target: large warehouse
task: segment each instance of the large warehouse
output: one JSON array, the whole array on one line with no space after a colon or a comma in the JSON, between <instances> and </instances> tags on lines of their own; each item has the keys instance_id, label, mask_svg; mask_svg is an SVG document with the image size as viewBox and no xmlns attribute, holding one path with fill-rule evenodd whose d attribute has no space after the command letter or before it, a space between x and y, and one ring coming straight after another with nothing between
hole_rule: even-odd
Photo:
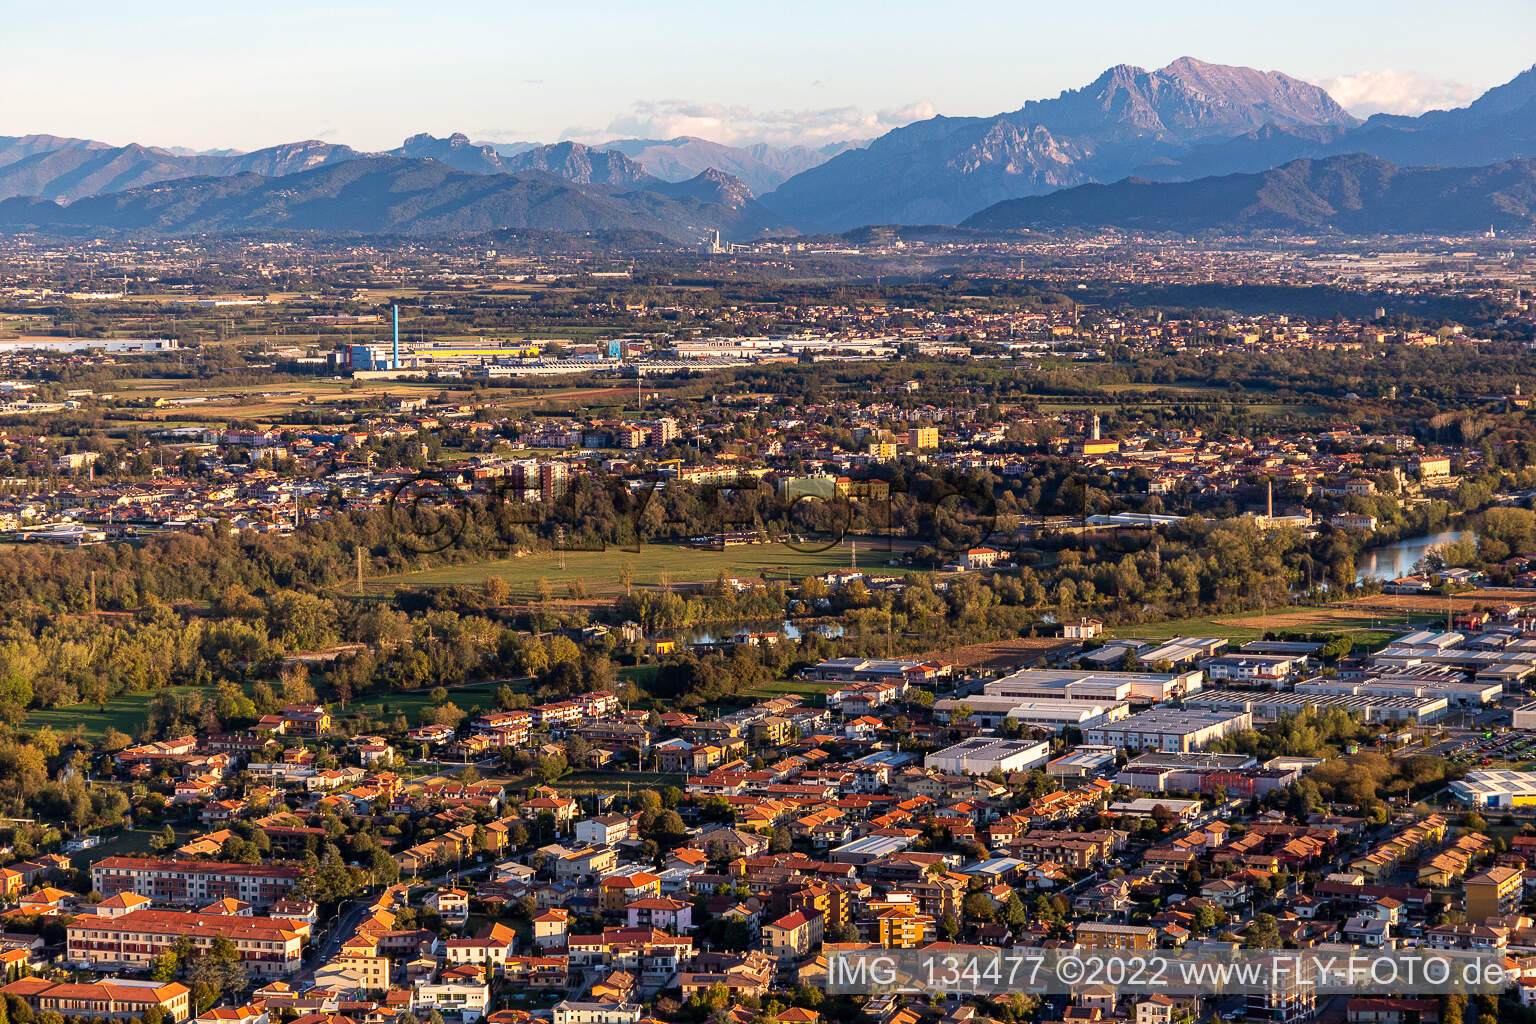
<instances>
[{"instance_id":1,"label":"large warehouse","mask_svg":"<svg viewBox=\"0 0 1536 1024\"><path fill-rule=\"evenodd\" d=\"M1531 702L1514 709L1512 715L1512 728L1520 730L1529 730L1536 729L1536 702Z\"/></svg>"},{"instance_id":2,"label":"large warehouse","mask_svg":"<svg viewBox=\"0 0 1536 1024\"><path fill-rule=\"evenodd\" d=\"M1297 683L1294 690L1297 694L1444 698L1453 706L1481 706L1497 701L1503 692L1502 684L1494 682L1466 681L1458 677L1453 679L1419 677L1401 674L1393 674L1349 682L1324 677Z\"/></svg>"},{"instance_id":3,"label":"large warehouse","mask_svg":"<svg viewBox=\"0 0 1536 1024\"><path fill-rule=\"evenodd\" d=\"M1209 742L1252 727L1253 716L1245 711L1212 711L1165 709L1154 709L1124 718L1120 722L1100 724L1085 731L1084 738L1087 743L1111 745L1139 750L1187 751L1200 749Z\"/></svg>"},{"instance_id":4,"label":"large warehouse","mask_svg":"<svg viewBox=\"0 0 1536 1024\"><path fill-rule=\"evenodd\" d=\"M1188 707L1227 712L1247 712L1260 721L1272 721L1299 713L1309 706L1318 711L1337 708L1351 714L1358 714L1366 724L1413 720L1422 725L1434 721L1447 712L1449 703L1446 697L1430 695L1421 697L1399 696L1331 694L1299 689L1291 692L1261 692L1242 690L1213 690L1203 692L1185 701Z\"/></svg>"},{"instance_id":5,"label":"large warehouse","mask_svg":"<svg viewBox=\"0 0 1536 1024\"><path fill-rule=\"evenodd\" d=\"M983 685L985 695L1049 699L1061 698L1105 702L1133 701L1139 703L1157 702L1178 698L1201 689L1202 672L1198 670L1175 673L1166 673L1057 669L1024 669Z\"/></svg>"},{"instance_id":6,"label":"large warehouse","mask_svg":"<svg viewBox=\"0 0 1536 1024\"><path fill-rule=\"evenodd\" d=\"M1127 704L1068 699L1039 699L979 695L956 699L950 698L936 701L933 706L935 712L949 719L963 709L969 708L968 720L988 728L993 728L1010 719L1025 725L1047 728L1059 732L1070 726L1082 729L1092 725L1125 717L1130 712Z\"/></svg>"},{"instance_id":7,"label":"large warehouse","mask_svg":"<svg viewBox=\"0 0 1536 1024\"><path fill-rule=\"evenodd\" d=\"M1509 808L1536 805L1536 773L1525 772L1503 769L1469 771L1462 779L1451 782L1449 788L1453 796L1465 805L1481 808Z\"/></svg>"},{"instance_id":8,"label":"large warehouse","mask_svg":"<svg viewBox=\"0 0 1536 1024\"><path fill-rule=\"evenodd\" d=\"M925 767L956 774L984 775L995 769L1005 772L1022 771L1044 764L1050 756L1050 743L1042 741L1022 740L979 736L967 739L926 756Z\"/></svg>"}]
</instances>

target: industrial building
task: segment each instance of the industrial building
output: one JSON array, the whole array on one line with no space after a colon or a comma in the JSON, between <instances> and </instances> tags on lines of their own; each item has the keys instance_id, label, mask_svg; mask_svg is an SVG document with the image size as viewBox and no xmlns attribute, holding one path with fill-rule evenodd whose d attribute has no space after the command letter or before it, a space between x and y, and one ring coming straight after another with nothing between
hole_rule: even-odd
<instances>
[{"instance_id":1,"label":"industrial building","mask_svg":"<svg viewBox=\"0 0 1536 1024\"><path fill-rule=\"evenodd\" d=\"M1089 700L1104 702L1154 703L1178 698L1201 689L1202 673L1198 670L1174 673L1155 673L1062 669L1024 669L983 685L987 696Z\"/></svg>"},{"instance_id":2,"label":"industrial building","mask_svg":"<svg viewBox=\"0 0 1536 1024\"><path fill-rule=\"evenodd\" d=\"M1351 682L1338 679L1318 678L1297 683L1294 690L1297 694L1405 697L1442 697L1452 706L1461 707L1484 705L1498 700L1502 693L1502 684L1495 682L1466 681L1459 677L1449 679L1393 674Z\"/></svg>"},{"instance_id":3,"label":"industrial building","mask_svg":"<svg viewBox=\"0 0 1536 1024\"><path fill-rule=\"evenodd\" d=\"M1063 699L1034 699L1015 697L978 695L960 699L948 698L936 701L933 706L936 713L949 719L962 709L969 709L968 720L989 728L996 727L1006 720L1013 720L1025 725L1047 728L1059 732L1070 726L1083 729L1099 723L1118 720L1129 714L1129 705L1124 703L1102 703L1085 700Z\"/></svg>"},{"instance_id":4,"label":"industrial building","mask_svg":"<svg viewBox=\"0 0 1536 1024\"><path fill-rule=\"evenodd\" d=\"M925 756L925 767L956 774L984 775L995 769L1005 772L1023 771L1045 763L1049 758L1051 745L1047 742L989 737L972 737Z\"/></svg>"},{"instance_id":5,"label":"industrial building","mask_svg":"<svg viewBox=\"0 0 1536 1024\"><path fill-rule=\"evenodd\" d=\"M914 839L906 835L866 835L833 848L828 854L830 862L860 865L899 853L911 846Z\"/></svg>"},{"instance_id":6,"label":"industrial building","mask_svg":"<svg viewBox=\"0 0 1536 1024\"><path fill-rule=\"evenodd\" d=\"M1209 742L1252 727L1253 716L1248 711L1153 709L1126 718L1120 722L1100 724L1085 731L1084 738L1087 743L1110 745L1134 749L1146 749L1181 752L1199 749Z\"/></svg>"},{"instance_id":7,"label":"industrial building","mask_svg":"<svg viewBox=\"0 0 1536 1024\"><path fill-rule=\"evenodd\" d=\"M1142 754L1126 764L1115 777L1116 784L1148 792L1180 792L1210 794L1220 791L1237 798L1260 797L1290 785L1318 763L1315 759L1277 758L1261 765L1249 755L1239 754L1154 752Z\"/></svg>"},{"instance_id":8,"label":"industrial building","mask_svg":"<svg viewBox=\"0 0 1536 1024\"><path fill-rule=\"evenodd\" d=\"M1107 668L1120 665L1129 653L1142 665L1175 669L1191 667L1199 660L1217 655L1226 649L1228 642L1224 637L1176 637L1165 640L1152 641L1139 639L1117 638L1109 641L1101 648L1083 654L1078 660L1086 665L1097 668Z\"/></svg>"},{"instance_id":9,"label":"industrial building","mask_svg":"<svg viewBox=\"0 0 1536 1024\"><path fill-rule=\"evenodd\" d=\"M1469 771L1462 779L1451 782L1449 788L1455 798L1469 807L1503 809L1536 805L1536 773L1504 769Z\"/></svg>"},{"instance_id":10,"label":"industrial building","mask_svg":"<svg viewBox=\"0 0 1536 1024\"><path fill-rule=\"evenodd\" d=\"M1536 674L1536 641L1502 635L1483 635L1471 641L1460 632L1438 633L1421 631L1403 636L1372 656L1371 663L1373 667L1398 669L1431 668L1450 669L1473 674L1478 681L1514 686Z\"/></svg>"},{"instance_id":11,"label":"industrial building","mask_svg":"<svg viewBox=\"0 0 1536 1024\"><path fill-rule=\"evenodd\" d=\"M1274 721L1283 716L1293 716L1310 707L1317 711L1337 708L1351 714L1358 714L1366 724L1413 721L1423 724L1435 721L1447 711L1450 702L1443 696L1400 696L1332 694L1299 689L1295 691L1278 693L1241 690L1215 690L1203 692L1186 701L1186 706L1221 712L1246 712L1258 721Z\"/></svg>"},{"instance_id":12,"label":"industrial building","mask_svg":"<svg viewBox=\"0 0 1536 1024\"><path fill-rule=\"evenodd\" d=\"M1128 762L1114 779L1117 784L1152 792L1175 791L1199 791L1201 776L1213 773L1234 773L1257 767L1257 760L1245 754L1193 753L1168 753L1154 752L1142 754Z\"/></svg>"},{"instance_id":13,"label":"industrial building","mask_svg":"<svg viewBox=\"0 0 1536 1024\"><path fill-rule=\"evenodd\" d=\"M19 352L42 352L58 354L72 354L88 352L99 352L117 355L142 355L173 352L179 349L179 342L175 339L80 338L21 337L0 341L0 354Z\"/></svg>"},{"instance_id":14,"label":"industrial building","mask_svg":"<svg viewBox=\"0 0 1536 1024\"><path fill-rule=\"evenodd\" d=\"M1080 780L1096 776L1112 768L1116 761L1118 751L1115 747L1081 745L1047 763L1046 773L1061 780Z\"/></svg>"},{"instance_id":15,"label":"industrial building","mask_svg":"<svg viewBox=\"0 0 1536 1024\"><path fill-rule=\"evenodd\" d=\"M1512 728L1519 730L1529 730L1536 729L1536 702L1531 702L1514 709L1512 715Z\"/></svg>"},{"instance_id":16,"label":"industrial building","mask_svg":"<svg viewBox=\"0 0 1536 1024\"><path fill-rule=\"evenodd\" d=\"M854 657L842 657L824 660L803 670L799 677L810 680L861 683L901 681L912 683L928 682L946 673L944 667L937 663L911 659L877 659Z\"/></svg>"},{"instance_id":17,"label":"industrial building","mask_svg":"<svg viewBox=\"0 0 1536 1024\"><path fill-rule=\"evenodd\" d=\"M472 351L423 353L418 351L407 355L424 372L431 372L440 375L468 363L473 364L468 371L470 377L486 379L533 377L554 377L605 373L618 374L624 365L615 360L598 357L550 358L519 358L510 362L487 362L489 356L484 352ZM516 350L505 350L509 355Z\"/></svg>"}]
</instances>

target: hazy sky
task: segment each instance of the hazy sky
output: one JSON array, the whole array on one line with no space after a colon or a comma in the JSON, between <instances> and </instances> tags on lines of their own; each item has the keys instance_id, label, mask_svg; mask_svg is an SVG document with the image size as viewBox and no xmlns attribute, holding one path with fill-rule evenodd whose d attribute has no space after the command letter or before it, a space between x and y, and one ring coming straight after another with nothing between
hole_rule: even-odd
<instances>
[{"instance_id":1,"label":"hazy sky","mask_svg":"<svg viewBox=\"0 0 1536 1024\"><path fill-rule=\"evenodd\" d=\"M343 2L271 0L255 4L54 0L7 19L0 69L0 134L46 133L171 146L253 148L310 137L382 150L419 131L501 141L693 134L728 142L816 143L871 136L921 116L992 114L1084 84L1116 62L1156 68L1181 55L1277 70L1327 85L1356 113L1459 105L1536 61L1536 4L1529 0L1473 0L1449 7L1439 0L1298 0L1260 5L1209 0L1099 0L1089 3L784 0L768 4L626 0Z\"/></svg>"}]
</instances>

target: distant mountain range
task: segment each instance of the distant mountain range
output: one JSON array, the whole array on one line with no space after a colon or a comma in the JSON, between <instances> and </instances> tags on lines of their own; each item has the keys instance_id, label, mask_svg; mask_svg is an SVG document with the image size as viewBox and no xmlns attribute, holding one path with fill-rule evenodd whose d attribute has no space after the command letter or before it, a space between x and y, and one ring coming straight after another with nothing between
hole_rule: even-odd
<instances>
[{"instance_id":1,"label":"distant mountain range","mask_svg":"<svg viewBox=\"0 0 1536 1024\"><path fill-rule=\"evenodd\" d=\"M1013 199L994 205L964 221L962 227L988 231L1118 228L1144 232L1245 234L1259 232L1374 234L1425 233L1471 234L1487 229L1526 232L1536 229L1536 160L1522 159L1476 168L1402 168L1373 156L1359 154L1318 159L1302 159L1262 172L1210 177L1189 182L1158 183L1132 178L1108 185L1086 185L1041 196Z\"/></svg>"},{"instance_id":2,"label":"distant mountain range","mask_svg":"<svg viewBox=\"0 0 1536 1024\"><path fill-rule=\"evenodd\" d=\"M349 147L311 140L240 154L187 154L135 144L118 147L95 141L36 135L19 137L0 137L0 199L15 196L39 197L67 202L94 195L115 192L162 181L195 176L221 176L247 173L280 176L357 158L362 155Z\"/></svg>"},{"instance_id":3,"label":"distant mountain range","mask_svg":"<svg viewBox=\"0 0 1536 1024\"><path fill-rule=\"evenodd\" d=\"M1536 155L1536 68L1462 109L1429 113L1417 118L1377 116L1361 124L1320 88L1278 73L1215 65L1184 57L1155 72L1123 65L1109 70L1088 86L990 118L935 118L900 128L793 178L762 199L767 206L805 231L838 231L864 224L955 223L1001 200L1135 175L1158 180L1189 180L1229 172L1263 170L1300 158L1363 152L1405 165L1472 166Z\"/></svg>"},{"instance_id":4,"label":"distant mountain range","mask_svg":"<svg viewBox=\"0 0 1536 1024\"><path fill-rule=\"evenodd\" d=\"M272 210L275 226L361 222L321 186L313 213L281 199L282 190L244 179L293 177L364 161L371 170L359 176L385 205L371 220L383 230L421 232L429 225L478 224L500 210L514 227L608 222L682 239L715 229L740 239L766 231L826 233L887 224L1088 224L1093 216L1081 196L1162 198L1150 183L1205 183L1189 194L1247 187L1210 181L1277 170L1294 175L1298 159L1370 182L1374 165L1394 165L1395 188L1420 179L1397 167L1486 168L1452 190L1461 210L1473 210L1467 189L1513 187L1494 169L1511 160L1536 158L1536 67L1462 108L1410 117L1379 115L1361 123L1317 86L1274 72L1206 63L1186 57L1154 71L1123 65L1108 69L1089 85L991 117L933 118L895 129L866 144L821 147L732 147L696 138L615 140L601 145L473 142L467 135L415 135L384 155L313 140L250 152L178 150L39 135L0 138L0 199L25 199L8 207L12 224L21 213L52 225L158 225L232 223L257 231L262 210ZM436 203L416 192L414 203L398 204L380 174L399 183L432 181L446 192ZM1241 216L1255 223L1306 225L1308 204L1264 213L1262 204ZM1068 193L1056 205L999 203L1121 181L1113 190ZM524 205L531 194L566 184L548 218ZM1375 231L1382 222L1363 212L1314 225ZM222 213L207 205L221 178L242 179L227 188L232 208ZM1486 198L1520 222L1517 190ZM1402 231L1434 217L1402 211ZM1377 163L1335 164L1333 159L1359 153ZM186 214L145 194L190 203ZM1176 222L1148 211L1146 224ZM1227 224L1227 216L1213 213L1201 222ZM101 201L118 193L130 196L121 204ZM1317 194L1331 207L1325 181ZM464 174L496 179L473 184Z\"/></svg>"},{"instance_id":5,"label":"distant mountain range","mask_svg":"<svg viewBox=\"0 0 1536 1024\"><path fill-rule=\"evenodd\" d=\"M755 195L776 187L791 176L820 163L848 147L845 143L814 150L803 147L778 148L761 145L739 148L687 137L668 140L625 140L594 147L571 141L546 146L533 143L498 144L476 143L461 133L444 138L419 133L383 155L438 160L456 169L476 174L501 174L540 170L583 184L636 185L649 178L680 183L712 168L742 179ZM224 151L203 153L138 145L116 147L97 141L37 135L0 138L0 197L33 196L64 202L189 177L219 177L251 172L279 176L371 155L345 146L310 140L247 153Z\"/></svg>"},{"instance_id":6,"label":"distant mountain range","mask_svg":"<svg viewBox=\"0 0 1536 1024\"><path fill-rule=\"evenodd\" d=\"M1273 126L1289 131L1345 130L1359 123L1320 88L1278 73L1214 65L1183 58L1155 72L1123 65L1109 69L1087 86L989 118L934 118L891 131L858 150L844 153L785 182L764 203L806 231L835 231L870 223L953 223L1002 199L1122 177L1145 162L1183 157L1191 148Z\"/></svg>"},{"instance_id":7,"label":"distant mountain range","mask_svg":"<svg viewBox=\"0 0 1536 1024\"><path fill-rule=\"evenodd\" d=\"M679 184L648 178L636 187L574 182L540 170L514 174L480 174L459 170L433 159L374 156L348 160L281 177L247 173L221 177L183 179L81 199L67 205L36 197L0 200L0 230L42 230L73 233L128 232L157 234L284 231L381 234L453 234L515 229L578 233L641 232L678 244L693 244L713 230L728 238L748 238L776 228L772 217L737 179L711 171Z\"/></svg>"},{"instance_id":8,"label":"distant mountain range","mask_svg":"<svg viewBox=\"0 0 1536 1024\"><path fill-rule=\"evenodd\" d=\"M1379 114L1346 131L1277 131L1274 126L1192 150L1182 161L1146 164L1133 173L1153 180L1182 180L1219 173L1263 170L1302 157L1320 157L1364 153L1404 166L1481 166L1515 158L1536 157L1536 68L1531 68L1461 109L1432 111L1416 117Z\"/></svg>"},{"instance_id":9,"label":"distant mountain range","mask_svg":"<svg viewBox=\"0 0 1536 1024\"><path fill-rule=\"evenodd\" d=\"M417 159L436 159L458 170L480 174L499 174L541 171L581 184L637 185L653 178L643 166L619 152L591 147L575 142L565 142L552 145L531 145L501 148L490 144L472 143L465 135L457 134L444 139L422 134L406 140L404 144L386 155Z\"/></svg>"},{"instance_id":10,"label":"distant mountain range","mask_svg":"<svg viewBox=\"0 0 1536 1024\"><path fill-rule=\"evenodd\" d=\"M602 144L597 148L618 151L633 159L652 175L665 180L678 181L690 178L707 169L720 170L740 179L758 196L775 189L789 178L819 165L840 153L856 147L855 143L841 142L813 149L801 146L779 148L761 144L744 147L733 147L694 137L678 137L667 140L618 140Z\"/></svg>"}]
</instances>

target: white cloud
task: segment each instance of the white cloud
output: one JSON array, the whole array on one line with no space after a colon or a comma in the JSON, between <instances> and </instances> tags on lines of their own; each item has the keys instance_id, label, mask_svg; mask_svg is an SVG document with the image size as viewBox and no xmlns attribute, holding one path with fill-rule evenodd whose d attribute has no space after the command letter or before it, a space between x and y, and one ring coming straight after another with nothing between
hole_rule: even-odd
<instances>
[{"instance_id":1,"label":"white cloud","mask_svg":"<svg viewBox=\"0 0 1536 1024\"><path fill-rule=\"evenodd\" d=\"M639 101L602 128L578 127L568 128L561 136L589 143L599 143L621 138L667 139L679 136L693 136L729 145L767 144L778 146L801 145L816 147L830 143L874 138L894 128L934 116L934 105L925 101L898 108L869 112L850 107L791 110L759 110L748 106L699 103L680 100Z\"/></svg>"},{"instance_id":2,"label":"white cloud","mask_svg":"<svg viewBox=\"0 0 1536 1024\"><path fill-rule=\"evenodd\" d=\"M468 133L476 143L514 143L525 142L537 137L538 132L532 129L512 128L481 128Z\"/></svg>"},{"instance_id":3,"label":"white cloud","mask_svg":"<svg viewBox=\"0 0 1536 1024\"><path fill-rule=\"evenodd\" d=\"M1432 109L1444 109L1463 106L1479 95L1481 90L1461 83L1435 78L1415 72L1393 69L1368 71L1322 80L1317 83L1329 92L1339 104L1360 117L1380 113L1416 115Z\"/></svg>"}]
</instances>

